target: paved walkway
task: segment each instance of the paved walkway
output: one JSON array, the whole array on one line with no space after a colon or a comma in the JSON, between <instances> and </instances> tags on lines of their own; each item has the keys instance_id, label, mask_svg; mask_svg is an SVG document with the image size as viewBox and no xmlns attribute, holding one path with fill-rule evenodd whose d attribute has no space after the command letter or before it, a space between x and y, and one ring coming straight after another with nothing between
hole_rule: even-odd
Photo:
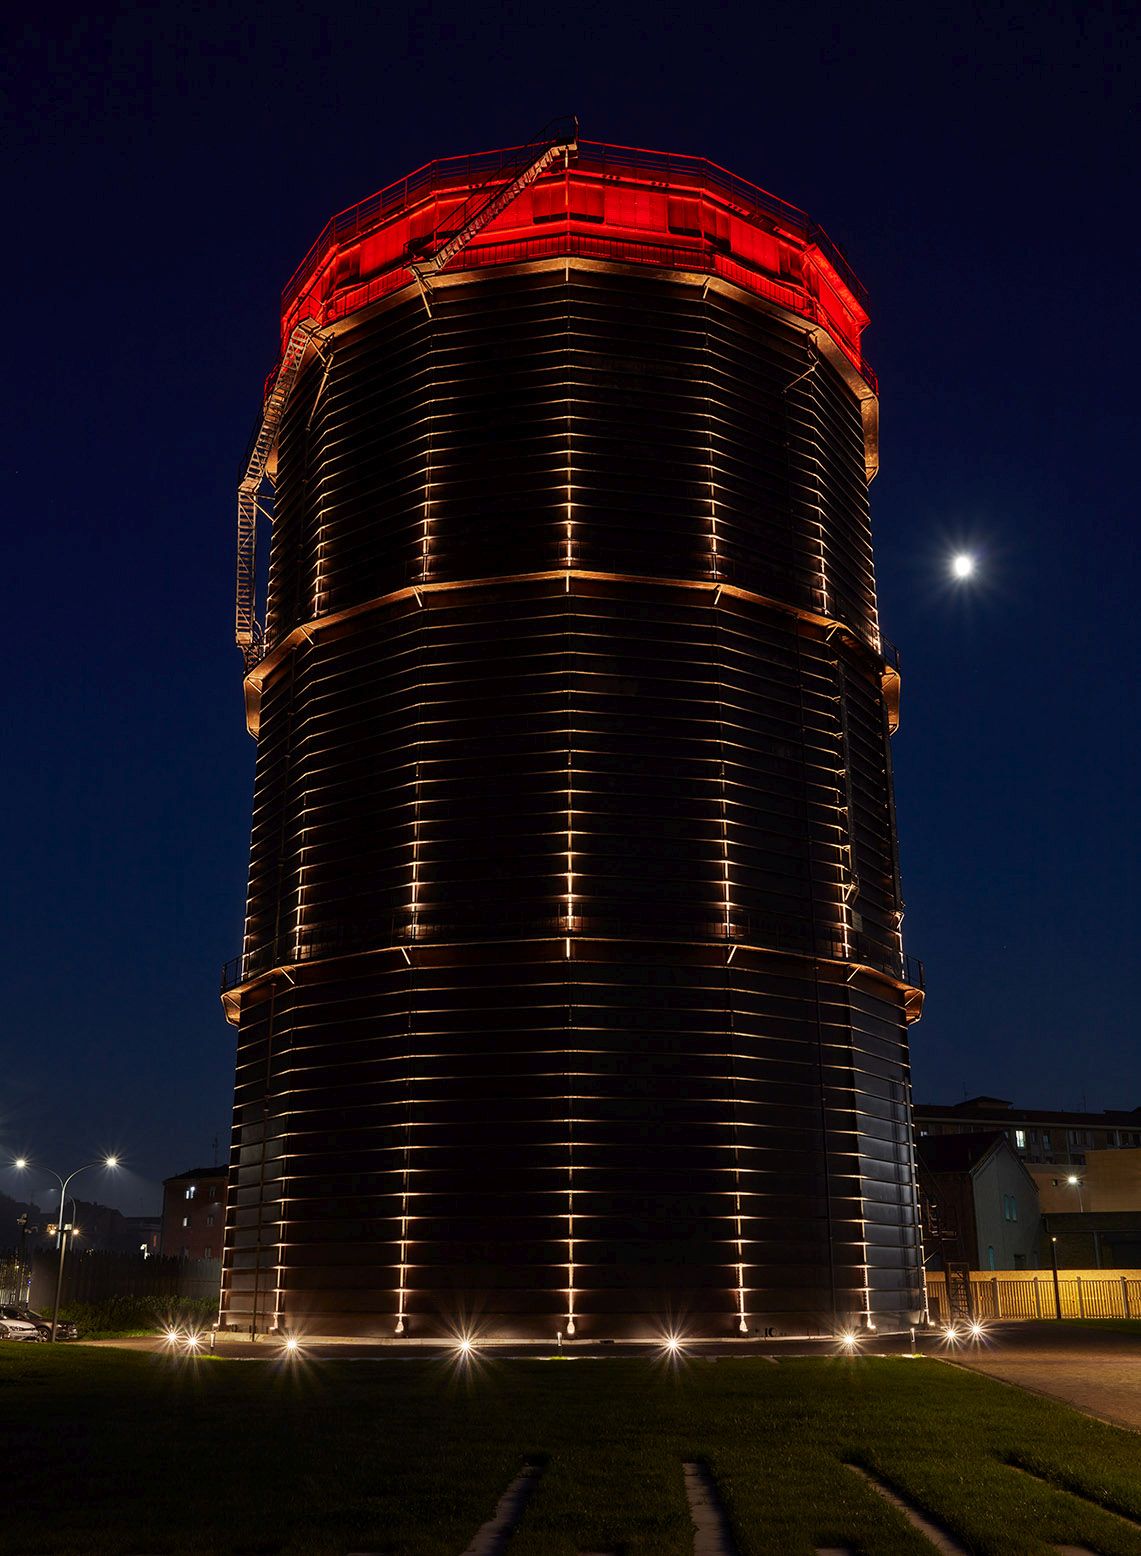
<instances>
[{"instance_id":1,"label":"paved walkway","mask_svg":"<svg viewBox=\"0 0 1141 1556\"><path fill-rule=\"evenodd\" d=\"M980 1349L960 1347L951 1358L958 1364L1012 1384L1062 1400L1090 1414L1141 1431L1141 1339L1125 1333L1080 1328L1066 1323L1013 1322L993 1325L994 1344Z\"/></svg>"}]
</instances>

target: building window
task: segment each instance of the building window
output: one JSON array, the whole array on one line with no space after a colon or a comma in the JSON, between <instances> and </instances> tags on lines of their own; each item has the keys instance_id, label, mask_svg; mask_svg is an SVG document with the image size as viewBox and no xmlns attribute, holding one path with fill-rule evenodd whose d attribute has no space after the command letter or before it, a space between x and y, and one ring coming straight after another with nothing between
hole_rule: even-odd
<instances>
[{"instance_id":1,"label":"building window","mask_svg":"<svg viewBox=\"0 0 1141 1556\"><path fill-rule=\"evenodd\" d=\"M993 1246L988 1246L987 1254L988 1268L992 1271L996 1269L996 1264L995 1251Z\"/></svg>"},{"instance_id":2,"label":"building window","mask_svg":"<svg viewBox=\"0 0 1141 1556\"><path fill-rule=\"evenodd\" d=\"M190 1219L187 1215L182 1218L182 1225L184 1228L189 1227L190 1223Z\"/></svg>"},{"instance_id":3,"label":"building window","mask_svg":"<svg viewBox=\"0 0 1141 1556\"><path fill-rule=\"evenodd\" d=\"M190 1185L185 1192L185 1197L188 1201L193 1199L196 1194L196 1185Z\"/></svg>"},{"instance_id":4,"label":"building window","mask_svg":"<svg viewBox=\"0 0 1141 1556\"><path fill-rule=\"evenodd\" d=\"M1018 1150L1026 1150L1026 1133L1024 1129L1015 1129L1015 1145Z\"/></svg>"},{"instance_id":5,"label":"building window","mask_svg":"<svg viewBox=\"0 0 1141 1556\"><path fill-rule=\"evenodd\" d=\"M1051 1147L1050 1135L1048 1131L1043 1131L1042 1138L1042 1143L1044 1150L1049 1151Z\"/></svg>"},{"instance_id":6,"label":"building window","mask_svg":"<svg viewBox=\"0 0 1141 1556\"><path fill-rule=\"evenodd\" d=\"M210 1190L210 1194L209 1196L211 1201L216 1201L217 1197L217 1186L212 1186Z\"/></svg>"},{"instance_id":7,"label":"building window","mask_svg":"<svg viewBox=\"0 0 1141 1556\"><path fill-rule=\"evenodd\" d=\"M215 1217L212 1213L206 1217L206 1226L213 1226L215 1223Z\"/></svg>"},{"instance_id":8,"label":"building window","mask_svg":"<svg viewBox=\"0 0 1141 1556\"><path fill-rule=\"evenodd\" d=\"M207 1259L213 1259L213 1250L212 1245L206 1245L204 1253L204 1257Z\"/></svg>"}]
</instances>

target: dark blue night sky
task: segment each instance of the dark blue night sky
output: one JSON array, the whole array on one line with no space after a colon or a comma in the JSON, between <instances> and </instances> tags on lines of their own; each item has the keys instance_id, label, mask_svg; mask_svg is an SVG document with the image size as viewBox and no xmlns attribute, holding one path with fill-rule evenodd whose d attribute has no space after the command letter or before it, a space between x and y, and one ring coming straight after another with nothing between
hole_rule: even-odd
<instances>
[{"instance_id":1,"label":"dark blue night sky","mask_svg":"<svg viewBox=\"0 0 1141 1556\"><path fill-rule=\"evenodd\" d=\"M1139 17L1135 5L928 7L580 4L364 6L176 5L158 0L11 23L7 41L6 508L8 537L5 1084L0 1111L0 1161L21 1151L61 1171L116 1147L131 1171L83 1190L132 1211L157 1208L159 1179L227 1151L233 1042L217 998L219 964L239 949L252 775L232 626L235 474L275 350L277 292L328 216L432 157L521 142L557 113L578 112L586 137L708 156L809 211L845 249L873 298L865 349L882 381L882 470L872 489L883 625L903 653L903 724L894 746L910 951L926 960L929 1010L912 1035L917 1098L947 1102L986 1091L1037 1106L1141 1106L1136 1026L1138 827L1136 481ZM960 547L977 555L978 578L952 587L947 563Z\"/></svg>"}]
</instances>

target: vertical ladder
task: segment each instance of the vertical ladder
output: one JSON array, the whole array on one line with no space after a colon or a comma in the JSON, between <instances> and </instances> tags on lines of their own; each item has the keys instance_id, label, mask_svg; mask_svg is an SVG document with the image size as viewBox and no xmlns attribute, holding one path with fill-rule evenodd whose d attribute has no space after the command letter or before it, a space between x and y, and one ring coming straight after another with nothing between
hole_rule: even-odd
<instances>
[{"instance_id":1,"label":"vertical ladder","mask_svg":"<svg viewBox=\"0 0 1141 1556\"><path fill-rule=\"evenodd\" d=\"M261 493L270 453L276 441L282 415L310 344L314 343L319 333L316 319L308 319L296 325L287 343L247 456L246 466L238 487L237 566L236 582L235 641L243 649L247 670L261 658L262 630L256 616L256 533Z\"/></svg>"}]
</instances>

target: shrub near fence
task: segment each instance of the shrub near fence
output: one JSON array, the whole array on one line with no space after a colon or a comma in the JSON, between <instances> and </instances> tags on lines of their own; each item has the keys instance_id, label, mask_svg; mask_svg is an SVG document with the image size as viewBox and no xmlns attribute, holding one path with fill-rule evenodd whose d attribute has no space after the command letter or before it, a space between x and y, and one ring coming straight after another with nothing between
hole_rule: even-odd
<instances>
[{"instance_id":1,"label":"shrub near fence","mask_svg":"<svg viewBox=\"0 0 1141 1556\"><path fill-rule=\"evenodd\" d=\"M970 1316L982 1320L1081 1318L1141 1318L1141 1270L1094 1270L1058 1272L1057 1293L1061 1308L1059 1315L1052 1270L1038 1271L970 1271L965 1291ZM928 1272L926 1279L931 1319L945 1323L963 1315L961 1311L953 1313L945 1275L941 1272Z\"/></svg>"}]
</instances>

